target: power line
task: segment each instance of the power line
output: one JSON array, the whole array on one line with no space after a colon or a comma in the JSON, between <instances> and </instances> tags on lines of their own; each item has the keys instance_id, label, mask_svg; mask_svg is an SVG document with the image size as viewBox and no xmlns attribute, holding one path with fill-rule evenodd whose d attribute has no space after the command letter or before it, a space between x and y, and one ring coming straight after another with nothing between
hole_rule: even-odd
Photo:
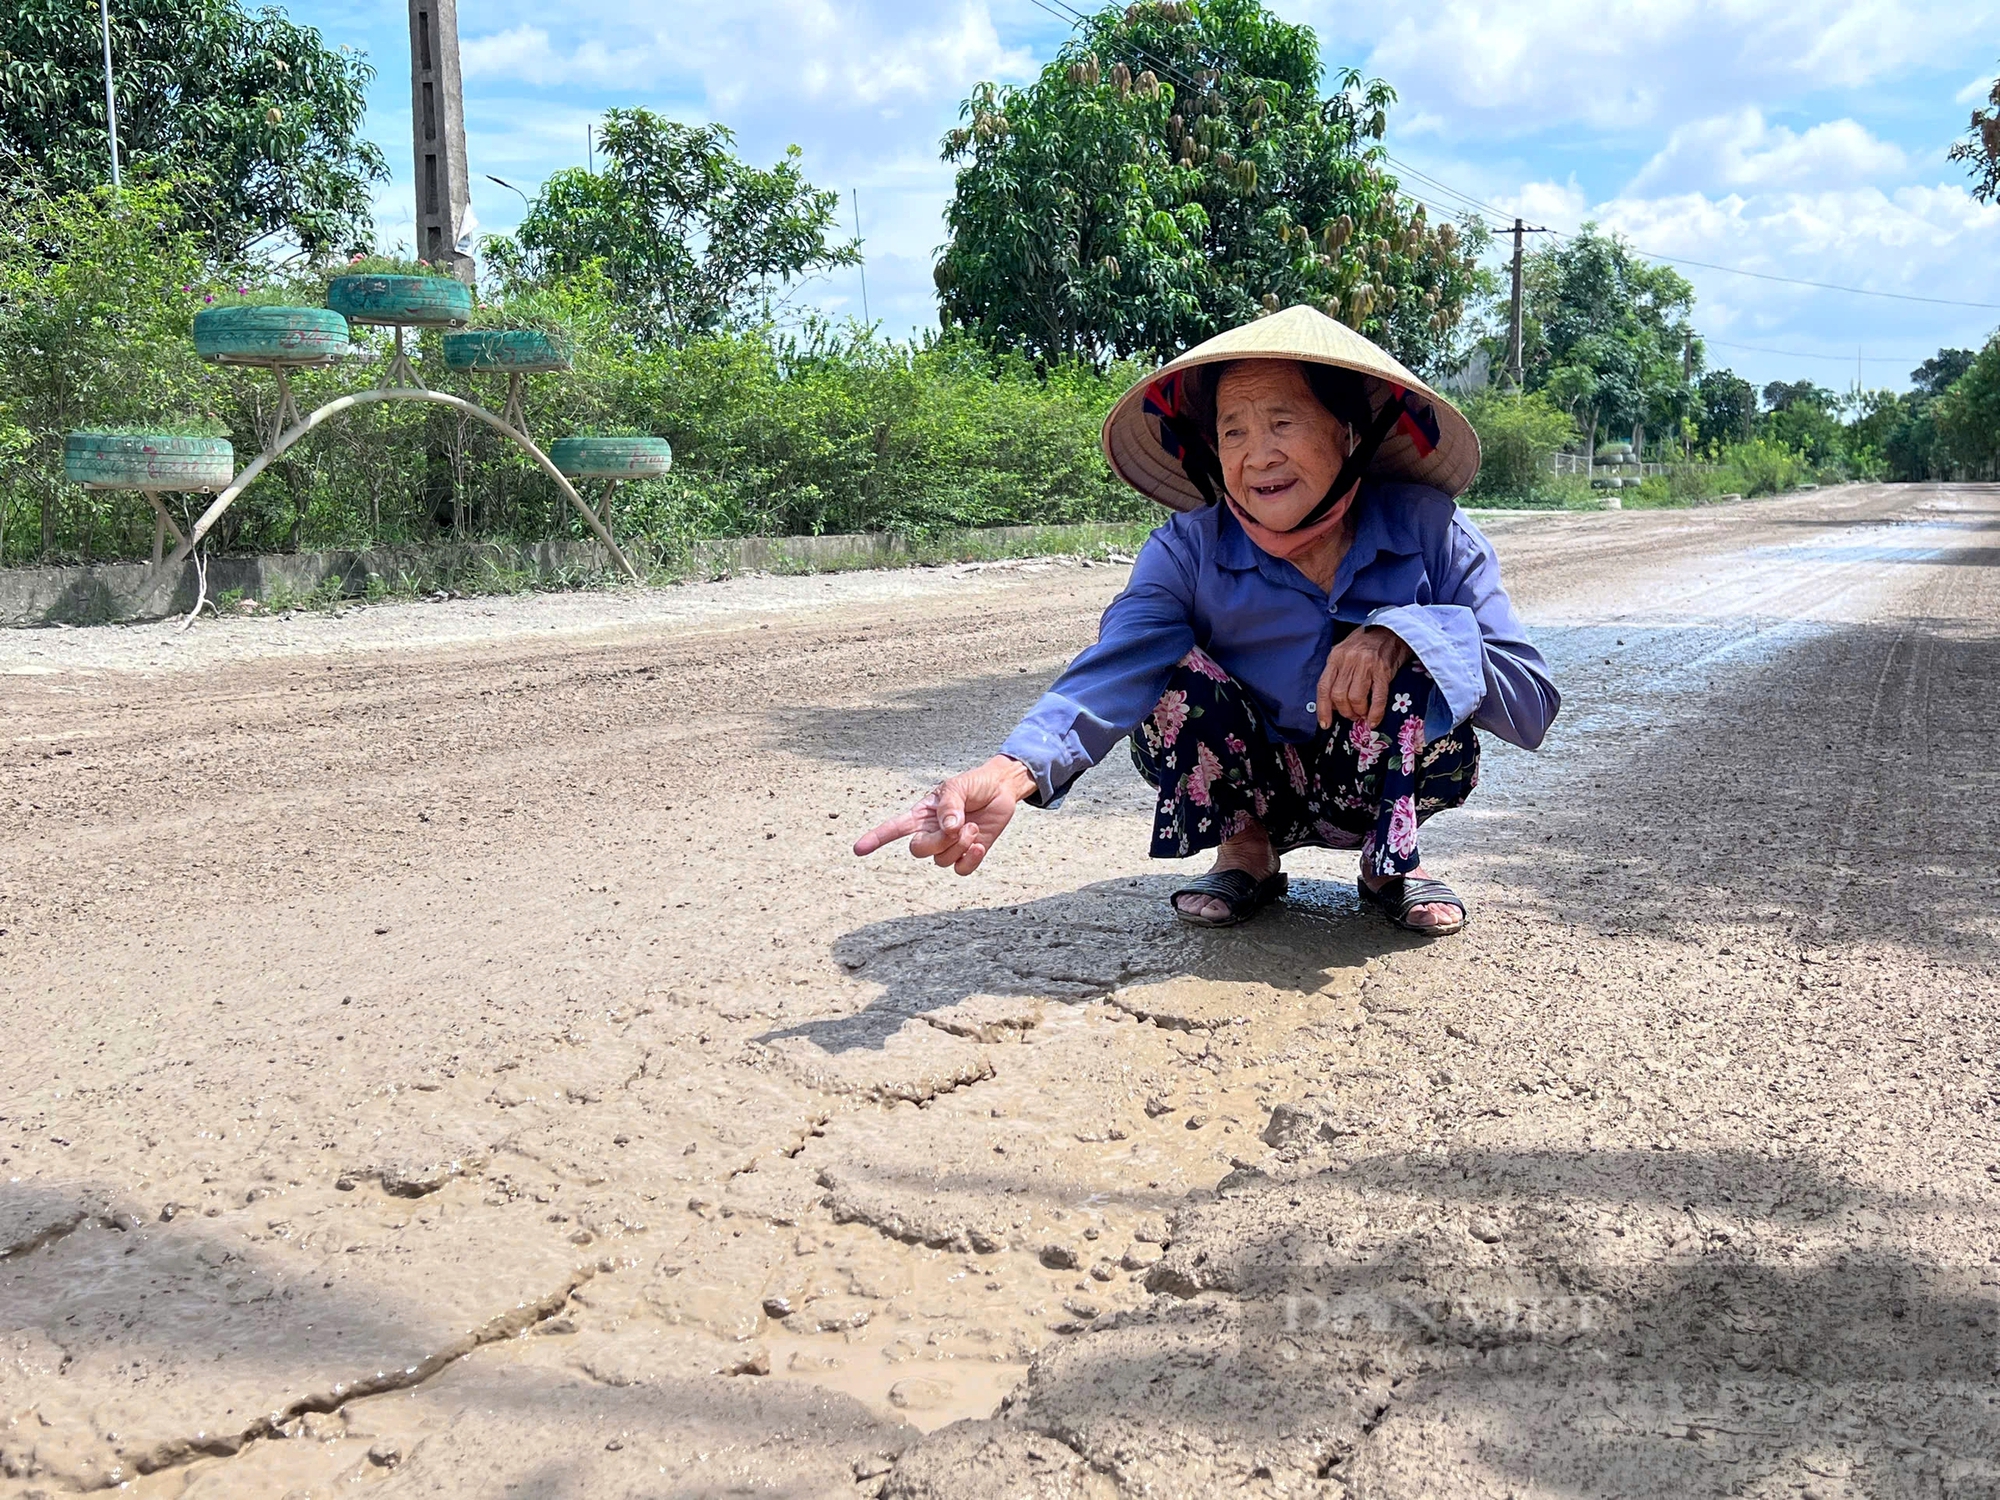
<instances>
[{"instance_id":1,"label":"power line","mask_svg":"<svg viewBox=\"0 0 2000 1500\"><path fill-rule=\"evenodd\" d=\"M1649 259L1775 282L1849 294L1945 306L2000 310L2000 303L1929 297L1832 284L1663 255L1634 246L1634 252Z\"/></svg>"},{"instance_id":2,"label":"power line","mask_svg":"<svg viewBox=\"0 0 2000 1500\"><path fill-rule=\"evenodd\" d=\"M1787 358L1834 360L1845 363L1850 357L1843 354L1824 354L1777 350L1759 346L1748 346L1697 334L1704 344L1747 352L1753 352ZM1900 357L1884 356L1855 356L1868 362L1919 365L1927 356Z\"/></svg>"},{"instance_id":3,"label":"power line","mask_svg":"<svg viewBox=\"0 0 2000 1500\"><path fill-rule=\"evenodd\" d=\"M1416 177L1428 184L1434 189L1462 202L1473 211L1491 215L1504 221L1514 216L1455 188L1399 159L1384 149L1384 158L1405 174ZM1499 230L1506 225L1488 224L1489 229ZM1465 212L1463 208L1453 212Z\"/></svg>"}]
</instances>

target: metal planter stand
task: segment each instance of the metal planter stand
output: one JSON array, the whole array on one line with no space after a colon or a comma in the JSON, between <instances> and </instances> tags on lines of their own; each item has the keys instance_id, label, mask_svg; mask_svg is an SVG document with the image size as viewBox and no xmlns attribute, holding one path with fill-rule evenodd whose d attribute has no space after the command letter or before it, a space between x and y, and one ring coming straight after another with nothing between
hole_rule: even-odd
<instances>
[{"instance_id":1,"label":"metal planter stand","mask_svg":"<svg viewBox=\"0 0 2000 1500\"><path fill-rule=\"evenodd\" d=\"M510 385L505 413L498 416L471 401L424 387L404 349L405 326L448 326L461 318L413 319L389 297L387 305L357 308L359 321L396 328L395 356L375 387L334 398L309 414L301 414L290 388L290 372L299 367L328 365L352 352L345 335L347 313L319 309L235 308L210 310L233 315L223 320L197 315L197 346L203 356L217 362L272 369L279 388L278 408L262 451L222 489L185 536L149 487L131 484L98 484L99 488L143 489L159 515L150 580L142 588L140 605L149 604L240 495L277 458L327 420L355 408L387 401L416 401L445 406L484 423L521 448L551 480L629 579L637 583L641 575L611 533L609 495L600 508L590 504L528 434L523 396L523 374L533 371L569 369L569 359L544 335L527 330L447 335L447 357L453 368L507 372ZM310 326L310 336L283 335L281 314L298 315L290 323ZM328 317L341 318L341 344L336 350L325 341ZM442 278L339 278L343 281L430 281ZM178 543L171 554L161 557L168 528ZM462 360L450 357L458 340L470 340ZM199 488L176 482L160 489Z\"/></svg>"}]
</instances>

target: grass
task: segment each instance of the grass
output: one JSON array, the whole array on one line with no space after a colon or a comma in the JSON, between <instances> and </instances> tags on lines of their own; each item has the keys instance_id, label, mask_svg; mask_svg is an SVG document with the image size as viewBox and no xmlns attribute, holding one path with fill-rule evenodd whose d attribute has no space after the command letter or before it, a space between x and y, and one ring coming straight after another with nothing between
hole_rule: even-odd
<instances>
[{"instance_id":1,"label":"grass","mask_svg":"<svg viewBox=\"0 0 2000 1500\"><path fill-rule=\"evenodd\" d=\"M345 264L336 263L325 268L325 274L329 277L352 275L452 277L455 273L445 266L408 258L376 255L359 257Z\"/></svg>"},{"instance_id":2,"label":"grass","mask_svg":"<svg viewBox=\"0 0 2000 1500\"><path fill-rule=\"evenodd\" d=\"M231 437L231 428L217 417L170 417L147 423L107 424L75 429L93 435L141 437L161 436L214 439Z\"/></svg>"}]
</instances>

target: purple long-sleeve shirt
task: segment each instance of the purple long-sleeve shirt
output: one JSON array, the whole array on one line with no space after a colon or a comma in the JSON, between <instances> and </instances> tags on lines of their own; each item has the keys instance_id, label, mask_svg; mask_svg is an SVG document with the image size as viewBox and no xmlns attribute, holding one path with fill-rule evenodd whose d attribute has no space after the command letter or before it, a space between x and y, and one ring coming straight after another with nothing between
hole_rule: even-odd
<instances>
[{"instance_id":1,"label":"purple long-sleeve shirt","mask_svg":"<svg viewBox=\"0 0 2000 1500\"><path fill-rule=\"evenodd\" d=\"M1224 505L1178 514L1154 532L1137 558L1129 585L1106 609L1097 642L1076 657L1000 748L1034 772L1041 804L1054 806L1079 774L1098 763L1153 710L1176 664L1197 645L1241 682L1257 701L1272 739L1303 744L1317 732L1316 690L1327 657L1338 637L1361 625L1383 625L1407 643L1434 681L1425 732L1434 738L1467 721L1531 751L1541 744L1561 699L1502 586L1493 546L1442 492L1422 485L1369 481L1358 495L1355 536L1328 592L1290 563L1261 551Z\"/></svg>"}]
</instances>

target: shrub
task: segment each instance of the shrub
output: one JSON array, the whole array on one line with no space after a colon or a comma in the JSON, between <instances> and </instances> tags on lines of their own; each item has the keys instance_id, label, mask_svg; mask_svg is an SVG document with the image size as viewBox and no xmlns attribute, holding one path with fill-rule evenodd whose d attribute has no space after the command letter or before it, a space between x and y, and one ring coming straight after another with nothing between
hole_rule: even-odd
<instances>
[{"instance_id":1,"label":"shrub","mask_svg":"<svg viewBox=\"0 0 2000 1500\"><path fill-rule=\"evenodd\" d=\"M1480 437L1483 465L1468 495L1476 504L1533 503L1565 503L1567 492L1560 487L1550 465L1553 455L1577 439L1576 423L1542 393L1515 394L1490 390L1477 393L1465 403L1465 412Z\"/></svg>"},{"instance_id":2,"label":"shrub","mask_svg":"<svg viewBox=\"0 0 2000 1500\"><path fill-rule=\"evenodd\" d=\"M1808 477L1807 466L1799 454L1777 441L1767 438L1757 438L1725 448L1715 472L1720 488L1717 493L1732 491L1748 497L1781 493L1795 488Z\"/></svg>"}]
</instances>

